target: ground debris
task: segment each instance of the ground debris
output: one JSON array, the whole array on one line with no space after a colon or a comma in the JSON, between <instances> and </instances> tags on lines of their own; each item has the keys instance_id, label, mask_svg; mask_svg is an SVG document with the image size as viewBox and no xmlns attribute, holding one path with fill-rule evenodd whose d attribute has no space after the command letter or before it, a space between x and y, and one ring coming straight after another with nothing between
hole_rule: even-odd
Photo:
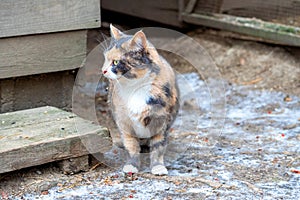
<instances>
[{"instance_id":1,"label":"ground debris","mask_svg":"<svg viewBox=\"0 0 300 200\"><path fill-rule=\"evenodd\" d=\"M263 80L260 76L259 78L254 79L250 81L243 82L240 84L245 85L250 85L255 84Z\"/></svg>"},{"instance_id":2,"label":"ground debris","mask_svg":"<svg viewBox=\"0 0 300 200\"><path fill-rule=\"evenodd\" d=\"M283 130L288 130L296 128L298 125L299 124L294 123L296 124L290 124L283 127Z\"/></svg>"},{"instance_id":3,"label":"ground debris","mask_svg":"<svg viewBox=\"0 0 300 200\"><path fill-rule=\"evenodd\" d=\"M285 98L284 96L284 101L287 102L291 102L293 100L288 94Z\"/></svg>"},{"instance_id":4,"label":"ground debris","mask_svg":"<svg viewBox=\"0 0 300 200\"><path fill-rule=\"evenodd\" d=\"M245 184L252 190L257 193L262 194L263 194L263 191L259 188L253 184L249 182L242 180L240 180L241 182Z\"/></svg>"},{"instance_id":5,"label":"ground debris","mask_svg":"<svg viewBox=\"0 0 300 200\"><path fill-rule=\"evenodd\" d=\"M94 170L102 164L103 163L98 162L100 163L97 163L89 169L91 170L89 171L93 171Z\"/></svg>"},{"instance_id":6,"label":"ground debris","mask_svg":"<svg viewBox=\"0 0 300 200\"><path fill-rule=\"evenodd\" d=\"M293 173L298 174L300 174L300 169L291 169L290 171Z\"/></svg>"},{"instance_id":7,"label":"ground debris","mask_svg":"<svg viewBox=\"0 0 300 200\"><path fill-rule=\"evenodd\" d=\"M174 183L175 185L179 185L184 183L185 182L191 184L191 183L194 184L198 182L203 183L213 188L213 189L217 189L221 187L228 189L232 189L236 188L234 186L220 183L219 182L206 179L200 177L184 176L158 176L150 174L140 174L141 177L149 179L165 180L165 181Z\"/></svg>"},{"instance_id":8,"label":"ground debris","mask_svg":"<svg viewBox=\"0 0 300 200\"><path fill-rule=\"evenodd\" d=\"M287 167L293 166L292 165L296 160L300 160L300 156L299 156L295 158L291 158L291 162L290 160L287 164Z\"/></svg>"}]
</instances>

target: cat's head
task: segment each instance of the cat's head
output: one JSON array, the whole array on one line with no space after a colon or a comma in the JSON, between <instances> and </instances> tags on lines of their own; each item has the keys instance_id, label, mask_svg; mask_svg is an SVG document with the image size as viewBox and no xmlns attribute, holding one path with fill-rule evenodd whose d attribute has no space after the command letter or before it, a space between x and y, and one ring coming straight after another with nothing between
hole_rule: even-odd
<instances>
[{"instance_id":1,"label":"cat's head","mask_svg":"<svg viewBox=\"0 0 300 200\"><path fill-rule=\"evenodd\" d=\"M136 32L134 35L127 35L122 32L110 24L111 37L112 37L110 46L106 49L104 53L105 61L102 70L103 75L108 78L114 80L122 78L129 79L138 79L143 77L149 72L157 72L158 69L156 64L159 60L159 56L156 50L153 46L147 39L144 33L141 31Z\"/></svg>"}]
</instances>

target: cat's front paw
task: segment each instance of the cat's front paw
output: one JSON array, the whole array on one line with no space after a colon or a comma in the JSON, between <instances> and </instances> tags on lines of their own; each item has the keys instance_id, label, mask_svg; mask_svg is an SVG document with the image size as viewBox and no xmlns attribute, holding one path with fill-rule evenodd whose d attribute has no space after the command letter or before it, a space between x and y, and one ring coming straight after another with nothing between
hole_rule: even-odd
<instances>
[{"instance_id":1,"label":"cat's front paw","mask_svg":"<svg viewBox=\"0 0 300 200\"><path fill-rule=\"evenodd\" d=\"M130 173L128 172L134 173L138 173L138 169L134 166L130 164L126 164L123 168L123 172L126 173Z\"/></svg>"},{"instance_id":2,"label":"cat's front paw","mask_svg":"<svg viewBox=\"0 0 300 200\"><path fill-rule=\"evenodd\" d=\"M163 165L156 165L152 167L151 172L152 174L157 175L167 175L168 173L168 172L167 168Z\"/></svg>"}]
</instances>

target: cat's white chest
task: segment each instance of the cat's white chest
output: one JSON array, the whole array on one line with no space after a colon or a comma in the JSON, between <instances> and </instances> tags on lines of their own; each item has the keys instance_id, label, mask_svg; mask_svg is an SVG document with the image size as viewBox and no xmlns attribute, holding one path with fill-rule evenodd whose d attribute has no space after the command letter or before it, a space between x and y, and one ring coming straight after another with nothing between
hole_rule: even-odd
<instances>
[{"instance_id":1,"label":"cat's white chest","mask_svg":"<svg viewBox=\"0 0 300 200\"><path fill-rule=\"evenodd\" d=\"M149 97L149 90L143 88L135 92L131 95L129 96L127 106L129 112L134 115L139 115L144 110L146 106L146 102Z\"/></svg>"},{"instance_id":2,"label":"cat's white chest","mask_svg":"<svg viewBox=\"0 0 300 200\"><path fill-rule=\"evenodd\" d=\"M126 105L126 109L128 112L128 116L134 115L138 115L142 113L147 105L147 103L146 103L150 96L151 86L151 81L147 75L144 79L137 80L123 85L119 85L119 93L120 97L122 100L124 105Z\"/></svg>"},{"instance_id":3,"label":"cat's white chest","mask_svg":"<svg viewBox=\"0 0 300 200\"><path fill-rule=\"evenodd\" d=\"M130 88L123 89L122 94L123 92L123 99L126 103L127 101L126 105L129 116L133 116L140 115L144 110L147 105L146 102L150 95L150 91L151 87L150 85L146 85L142 86L138 86L133 88L128 87Z\"/></svg>"},{"instance_id":4,"label":"cat's white chest","mask_svg":"<svg viewBox=\"0 0 300 200\"><path fill-rule=\"evenodd\" d=\"M121 98L124 104L123 105L127 107L124 110L132 122L132 126L135 131L136 135L141 138L147 138L151 136L151 134L148 128L144 127L140 120L141 119L146 116L142 116L147 106L147 100L149 99L150 95L151 88L151 84L148 83L138 84L139 83L135 84L131 87L127 85L127 87L122 87L122 91L120 91Z\"/></svg>"}]
</instances>

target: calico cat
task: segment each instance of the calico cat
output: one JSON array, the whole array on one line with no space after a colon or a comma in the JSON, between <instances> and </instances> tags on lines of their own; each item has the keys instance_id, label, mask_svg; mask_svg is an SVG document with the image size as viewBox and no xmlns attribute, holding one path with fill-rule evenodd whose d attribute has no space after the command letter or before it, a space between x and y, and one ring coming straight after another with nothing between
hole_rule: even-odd
<instances>
[{"instance_id":1,"label":"calico cat","mask_svg":"<svg viewBox=\"0 0 300 200\"><path fill-rule=\"evenodd\" d=\"M150 162L151 173L158 175L168 174L168 172L164 164L164 155L168 141L168 132L177 114L179 106L179 93L174 72L168 62L161 56L160 56L155 48L147 39L145 35L141 30L132 35L127 35L110 24L112 40L110 45L104 52L105 61L102 70L103 75L108 78L110 83L109 90L109 100L112 111L113 117L120 132L120 140L113 138L115 144L126 149L128 153L128 160L122 170L126 173L130 172L137 173L139 168L140 162L141 141L148 140L150 149Z\"/></svg>"}]
</instances>

